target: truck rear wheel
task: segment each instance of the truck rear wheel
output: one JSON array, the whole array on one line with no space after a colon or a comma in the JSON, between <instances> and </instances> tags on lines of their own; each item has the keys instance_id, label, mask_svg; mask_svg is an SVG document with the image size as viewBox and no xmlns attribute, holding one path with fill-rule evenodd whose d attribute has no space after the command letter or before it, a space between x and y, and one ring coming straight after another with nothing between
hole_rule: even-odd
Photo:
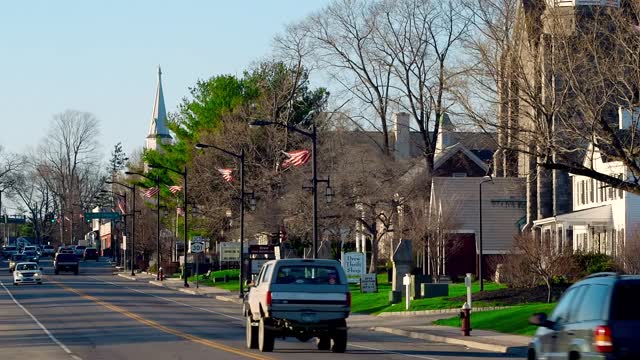
<instances>
[{"instance_id":1,"label":"truck rear wheel","mask_svg":"<svg viewBox=\"0 0 640 360\"><path fill-rule=\"evenodd\" d=\"M347 337L348 339L346 321L342 320L335 326L340 329L334 329L332 332L333 335L331 336L333 344L332 343L331 351L335 353L343 353L346 351L347 343Z\"/></svg>"},{"instance_id":2,"label":"truck rear wheel","mask_svg":"<svg viewBox=\"0 0 640 360\"><path fill-rule=\"evenodd\" d=\"M249 349L257 349L258 347L258 327L252 326L253 320L252 322L251 316L246 316L246 347Z\"/></svg>"},{"instance_id":3,"label":"truck rear wheel","mask_svg":"<svg viewBox=\"0 0 640 360\"><path fill-rule=\"evenodd\" d=\"M261 352L269 352L273 351L275 340L275 338L272 331L266 327L270 324L264 317L260 319L258 330L258 347Z\"/></svg>"}]
</instances>

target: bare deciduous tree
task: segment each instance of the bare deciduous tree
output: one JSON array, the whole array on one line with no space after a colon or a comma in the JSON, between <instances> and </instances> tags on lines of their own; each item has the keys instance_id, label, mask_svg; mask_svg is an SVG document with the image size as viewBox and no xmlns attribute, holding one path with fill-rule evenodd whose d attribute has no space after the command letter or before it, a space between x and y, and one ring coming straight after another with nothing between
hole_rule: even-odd
<instances>
[{"instance_id":1,"label":"bare deciduous tree","mask_svg":"<svg viewBox=\"0 0 640 360\"><path fill-rule=\"evenodd\" d=\"M90 203L104 183L105 175L99 170L105 167L99 165L100 160L96 138L99 131L98 120L90 113L69 110L63 113L55 115L50 130L39 148L38 161L36 165L36 170L49 189L56 198L57 207L61 219L68 217L71 222L70 241L79 234L75 233L80 213L86 204Z\"/></svg>"},{"instance_id":2,"label":"bare deciduous tree","mask_svg":"<svg viewBox=\"0 0 640 360\"><path fill-rule=\"evenodd\" d=\"M565 248L559 250L546 240L537 239L530 234L522 234L515 237L513 248L506 258L504 269L508 282L518 286L528 285L532 286L542 281L548 289L547 300L549 303L551 299L553 281L555 277L568 277L568 280L573 280L572 277L577 273L577 269L571 249Z\"/></svg>"}]
</instances>

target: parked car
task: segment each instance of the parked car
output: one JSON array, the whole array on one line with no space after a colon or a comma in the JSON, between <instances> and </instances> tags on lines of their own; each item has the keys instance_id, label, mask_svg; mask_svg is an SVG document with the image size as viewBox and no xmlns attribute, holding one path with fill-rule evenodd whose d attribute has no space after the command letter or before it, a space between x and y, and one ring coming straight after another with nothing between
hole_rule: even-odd
<instances>
[{"instance_id":1,"label":"parked car","mask_svg":"<svg viewBox=\"0 0 640 360\"><path fill-rule=\"evenodd\" d=\"M37 252L37 248L38 247L34 246L28 245L30 246L24 246L21 251L23 253L27 251L30 251Z\"/></svg>"},{"instance_id":2,"label":"parked car","mask_svg":"<svg viewBox=\"0 0 640 360\"><path fill-rule=\"evenodd\" d=\"M337 353L345 352L347 344L347 331L346 318L350 315L351 297L345 273L340 263L334 260L304 259L284 259L268 261L262 267L255 284L251 284L243 306L246 323L246 347L257 348L263 352L273 351L275 338L292 336L304 342L314 337L318 338L317 346L319 350L331 350Z\"/></svg>"},{"instance_id":3,"label":"parked car","mask_svg":"<svg viewBox=\"0 0 640 360\"><path fill-rule=\"evenodd\" d=\"M84 250L83 259L84 260L92 260L99 261L99 256L98 252L96 248L87 248Z\"/></svg>"},{"instance_id":4,"label":"parked car","mask_svg":"<svg viewBox=\"0 0 640 360\"><path fill-rule=\"evenodd\" d=\"M2 249L2 255L4 258L5 259L10 259L12 255L14 255L18 253L18 248L15 246L4 246Z\"/></svg>"},{"instance_id":5,"label":"parked car","mask_svg":"<svg viewBox=\"0 0 640 360\"><path fill-rule=\"evenodd\" d=\"M37 263L31 262L21 262L16 264L15 272L14 270L13 275L13 284L16 285L23 283L36 283L41 286L42 282L42 270Z\"/></svg>"},{"instance_id":6,"label":"parked car","mask_svg":"<svg viewBox=\"0 0 640 360\"><path fill-rule=\"evenodd\" d=\"M26 261L31 262L39 263L39 256L36 251L29 250L28 251L24 251L23 250L22 255L24 255L26 259Z\"/></svg>"},{"instance_id":7,"label":"parked car","mask_svg":"<svg viewBox=\"0 0 640 360\"><path fill-rule=\"evenodd\" d=\"M540 326L529 346L528 359L604 359L608 360L629 359L640 359L640 313L634 310L637 303L637 296L640 292L640 276L620 275L613 273L598 273L587 277L573 285L566 291L550 316L542 313L536 314L529 320L532 324Z\"/></svg>"},{"instance_id":8,"label":"parked car","mask_svg":"<svg viewBox=\"0 0 640 360\"><path fill-rule=\"evenodd\" d=\"M16 264L21 262L25 262L27 261L27 257L25 255L21 254L15 254L11 256L9 263L9 271L10 273L14 271L15 269Z\"/></svg>"},{"instance_id":9,"label":"parked car","mask_svg":"<svg viewBox=\"0 0 640 360\"><path fill-rule=\"evenodd\" d=\"M74 248L74 252L78 257L82 257L84 255L84 251L87 247L83 245L76 245Z\"/></svg>"},{"instance_id":10,"label":"parked car","mask_svg":"<svg viewBox=\"0 0 640 360\"><path fill-rule=\"evenodd\" d=\"M54 247L50 245L43 245L42 248L42 252L41 256L53 256L55 253Z\"/></svg>"},{"instance_id":11,"label":"parked car","mask_svg":"<svg viewBox=\"0 0 640 360\"><path fill-rule=\"evenodd\" d=\"M59 253L55 256L53 265L54 267L54 272L57 276L61 271L73 272L77 276L79 272L79 263L78 258L75 254L69 253Z\"/></svg>"}]
</instances>

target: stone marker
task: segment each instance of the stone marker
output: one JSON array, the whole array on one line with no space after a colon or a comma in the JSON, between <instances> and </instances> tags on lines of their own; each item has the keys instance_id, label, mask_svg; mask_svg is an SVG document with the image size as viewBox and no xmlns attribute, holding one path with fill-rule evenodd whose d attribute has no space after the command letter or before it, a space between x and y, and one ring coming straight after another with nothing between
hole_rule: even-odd
<instances>
[{"instance_id":1,"label":"stone marker","mask_svg":"<svg viewBox=\"0 0 640 360\"><path fill-rule=\"evenodd\" d=\"M394 291L398 291L402 292L404 288L402 280L405 274L410 273L413 258L412 251L412 240L402 239L399 243L395 250L392 258L393 262L392 289Z\"/></svg>"}]
</instances>

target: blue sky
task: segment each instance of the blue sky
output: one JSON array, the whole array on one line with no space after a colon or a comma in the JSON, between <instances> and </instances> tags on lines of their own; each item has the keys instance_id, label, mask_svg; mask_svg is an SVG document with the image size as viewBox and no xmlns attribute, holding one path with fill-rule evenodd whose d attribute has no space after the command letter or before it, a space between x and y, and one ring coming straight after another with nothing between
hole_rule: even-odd
<instances>
[{"instance_id":1,"label":"blue sky","mask_svg":"<svg viewBox=\"0 0 640 360\"><path fill-rule=\"evenodd\" d=\"M92 112L101 122L99 142L106 156L120 140L128 153L142 146L148 129L155 92L157 65L162 65L164 94L167 110L172 112L197 79L219 74L240 74L253 62L270 54L273 35L283 31L286 24L296 21L327 4L329 0L243 0L229 1L207 0L108 0L47 0L33 1L0 1L0 144L11 152L23 152L36 145L45 136L53 115L71 109Z\"/></svg>"}]
</instances>

